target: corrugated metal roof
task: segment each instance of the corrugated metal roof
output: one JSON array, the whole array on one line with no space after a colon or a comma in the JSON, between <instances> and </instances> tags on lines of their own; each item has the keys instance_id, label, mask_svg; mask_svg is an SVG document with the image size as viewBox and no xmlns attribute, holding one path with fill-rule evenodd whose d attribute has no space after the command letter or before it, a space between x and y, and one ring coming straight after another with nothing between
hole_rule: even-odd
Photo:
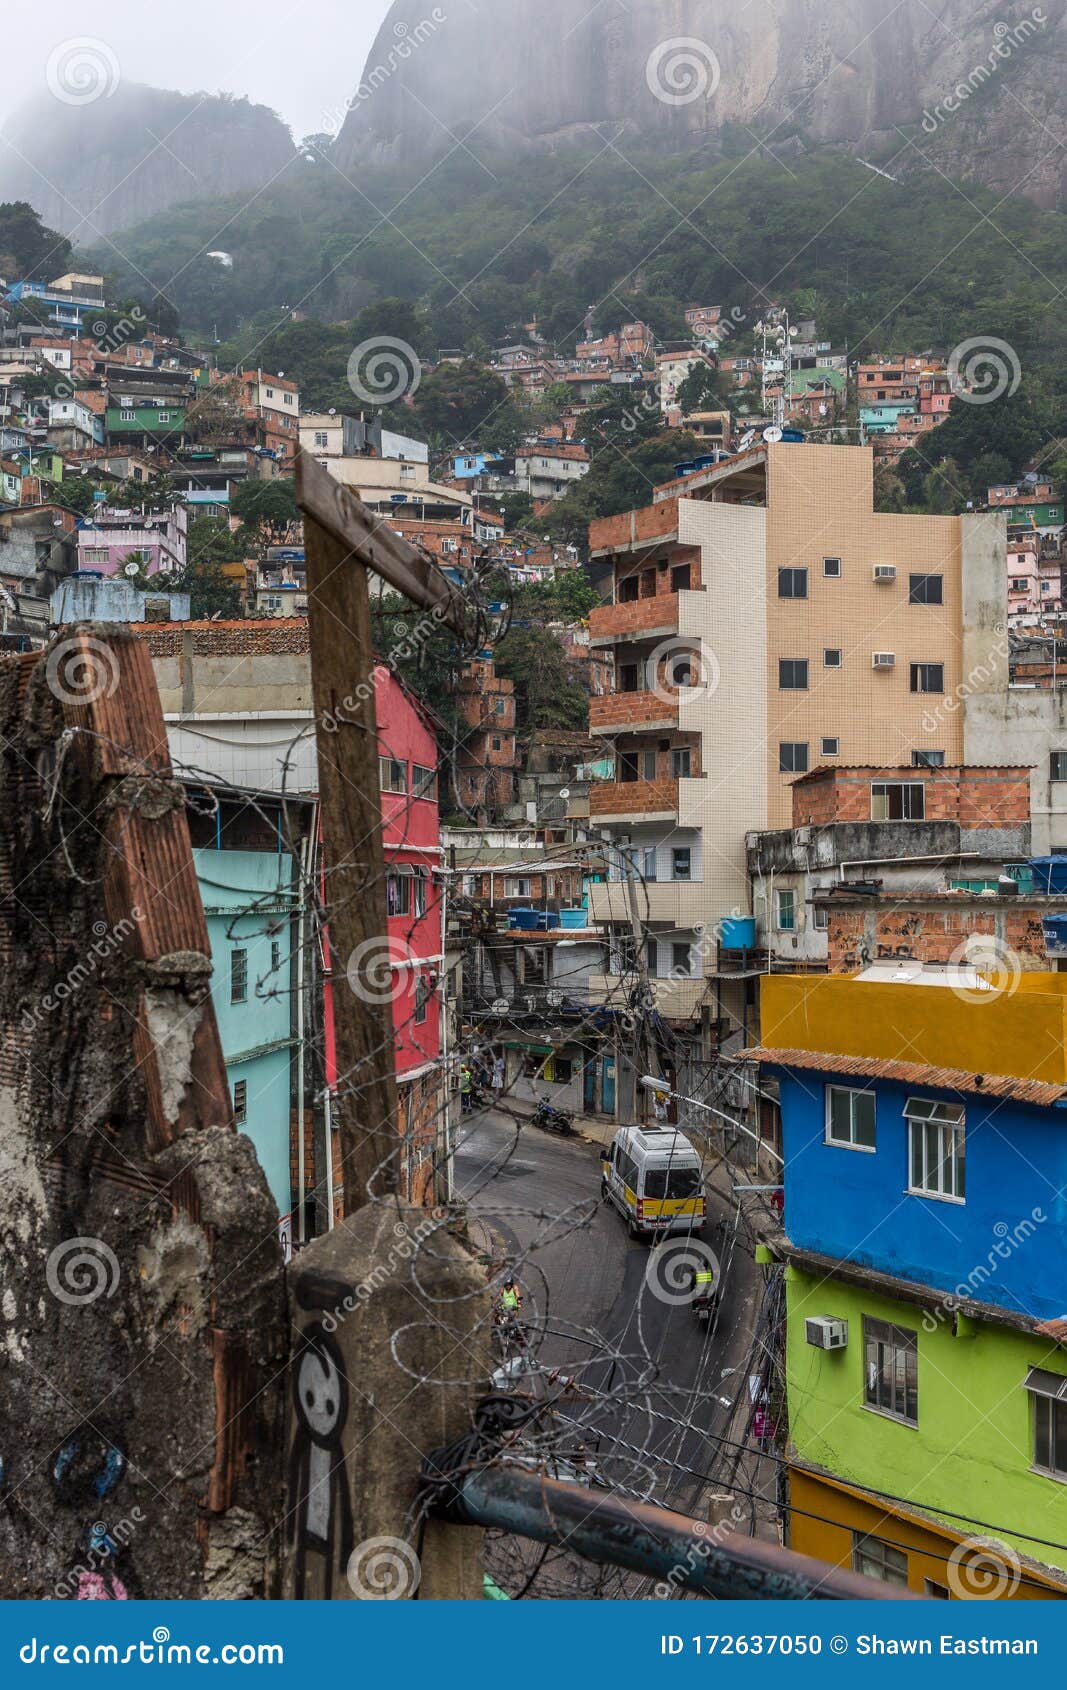
<instances>
[{"instance_id":1,"label":"corrugated metal roof","mask_svg":"<svg viewBox=\"0 0 1067 1690\"><path fill-rule=\"evenodd\" d=\"M1067 1086L1018 1077L976 1073L957 1069L895 1060L807 1050L756 1046L740 1052L734 1060L756 1062L790 1068L820 1071L938 1088L970 1095L1000 1097L1037 1105L1052 1106L1067 1100Z\"/></svg>"}]
</instances>

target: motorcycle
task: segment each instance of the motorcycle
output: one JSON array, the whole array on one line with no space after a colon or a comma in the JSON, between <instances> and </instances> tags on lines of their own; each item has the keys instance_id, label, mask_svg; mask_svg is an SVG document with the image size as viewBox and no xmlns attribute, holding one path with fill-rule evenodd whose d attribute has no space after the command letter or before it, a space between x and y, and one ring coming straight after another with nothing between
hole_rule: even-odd
<instances>
[{"instance_id":1,"label":"motorcycle","mask_svg":"<svg viewBox=\"0 0 1067 1690\"><path fill-rule=\"evenodd\" d=\"M699 1321L706 1324L713 1319L716 1313L720 1297L720 1288L716 1286L694 1293L691 1302L691 1306Z\"/></svg>"},{"instance_id":2,"label":"motorcycle","mask_svg":"<svg viewBox=\"0 0 1067 1690\"><path fill-rule=\"evenodd\" d=\"M557 1108L542 1097L539 1102L533 1118L534 1124L545 1130L555 1132L565 1136L573 1135L573 1113Z\"/></svg>"}]
</instances>

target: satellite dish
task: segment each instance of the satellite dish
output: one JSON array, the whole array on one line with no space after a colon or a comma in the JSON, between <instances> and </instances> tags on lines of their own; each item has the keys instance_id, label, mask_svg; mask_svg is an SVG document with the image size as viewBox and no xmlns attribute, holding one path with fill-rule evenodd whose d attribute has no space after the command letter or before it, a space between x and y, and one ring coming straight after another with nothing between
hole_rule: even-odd
<instances>
[{"instance_id":1,"label":"satellite dish","mask_svg":"<svg viewBox=\"0 0 1067 1690\"><path fill-rule=\"evenodd\" d=\"M563 993L555 989L550 989L546 994L546 1000L550 1007L559 1007L563 1002Z\"/></svg>"},{"instance_id":2,"label":"satellite dish","mask_svg":"<svg viewBox=\"0 0 1067 1690\"><path fill-rule=\"evenodd\" d=\"M737 451L742 451L748 448L755 438L755 430L749 429L742 437L738 443Z\"/></svg>"},{"instance_id":3,"label":"satellite dish","mask_svg":"<svg viewBox=\"0 0 1067 1690\"><path fill-rule=\"evenodd\" d=\"M783 437L783 432L781 428L776 426L772 426L763 430L762 437L763 441L769 444L777 443L781 441Z\"/></svg>"},{"instance_id":4,"label":"satellite dish","mask_svg":"<svg viewBox=\"0 0 1067 1690\"><path fill-rule=\"evenodd\" d=\"M499 998L493 1001L492 1007L493 1013L502 1016L507 1014L510 1007L509 1001L504 998Z\"/></svg>"},{"instance_id":5,"label":"satellite dish","mask_svg":"<svg viewBox=\"0 0 1067 1690\"><path fill-rule=\"evenodd\" d=\"M140 566L135 562L131 562L124 566L124 574L128 577L135 577L139 572Z\"/></svg>"},{"instance_id":6,"label":"satellite dish","mask_svg":"<svg viewBox=\"0 0 1067 1690\"><path fill-rule=\"evenodd\" d=\"M571 795L569 787L560 790L559 797L562 800L568 800Z\"/></svg>"}]
</instances>

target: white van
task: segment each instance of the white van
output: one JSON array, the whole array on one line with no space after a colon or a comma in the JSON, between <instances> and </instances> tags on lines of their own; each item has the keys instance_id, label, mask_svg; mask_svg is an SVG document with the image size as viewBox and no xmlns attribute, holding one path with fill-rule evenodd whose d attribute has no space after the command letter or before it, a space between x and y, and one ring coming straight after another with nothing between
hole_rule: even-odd
<instances>
[{"instance_id":1,"label":"white van","mask_svg":"<svg viewBox=\"0 0 1067 1690\"><path fill-rule=\"evenodd\" d=\"M674 1233L699 1231L706 1214L701 1158L688 1139L675 1128L656 1126L624 1126L601 1156L601 1187L603 1196L612 1202L627 1219L631 1237L651 1237Z\"/></svg>"}]
</instances>

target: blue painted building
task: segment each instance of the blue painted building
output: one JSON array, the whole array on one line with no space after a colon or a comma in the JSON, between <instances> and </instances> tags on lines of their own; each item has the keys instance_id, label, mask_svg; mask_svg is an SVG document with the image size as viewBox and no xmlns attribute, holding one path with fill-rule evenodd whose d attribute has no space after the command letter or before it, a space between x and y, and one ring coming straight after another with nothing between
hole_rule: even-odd
<instances>
[{"instance_id":1,"label":"blue painted building","mask_svg":"<svg viewBox=\"0 0 1067 1690\"><path fill-rule=\"evenodd\" d=\"M1021 1104L1001 1095L982 1097L977 1077L971 1093L839 1072L831 1057L827 1069L778 1070L785 1165L785 1229L794 1246L1041 1319L1057 1318L1064 1310L1063 1267L1067 1251L1067 1108Z\"/></svg>"},{"instance_id":2,"label":"blue painted building","mask_svg":"<svg viewBox=\"0 0 1067 1690\"><path fill-rule=\"evenodd\" d=\"M282 851L194 849L194 857L207 924L213 963L212 994L238 1127L251 1138L282 1217L291 1211L290 1168L291 1073L295 1056L290 981L296 889L293 858Z\"/></svg>"}]
</instances>

